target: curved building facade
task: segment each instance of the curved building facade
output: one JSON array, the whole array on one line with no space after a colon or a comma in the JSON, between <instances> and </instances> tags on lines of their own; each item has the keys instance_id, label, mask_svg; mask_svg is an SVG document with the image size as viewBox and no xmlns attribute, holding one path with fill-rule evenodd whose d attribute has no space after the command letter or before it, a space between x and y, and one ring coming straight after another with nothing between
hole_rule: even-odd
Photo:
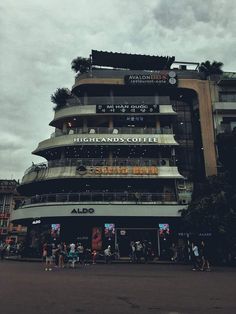
<instances>
[{"instance_id":1,"label":"curved building facade","mask_svg":"<svg viewBox=\"0 0 236 314\"><path fill-rule=\"evenodd\" d=\"M214 136L211 127L209 86L207 81L203 81L196 70L176 69L171 58L142 56L132 55L92 51L90 68L87 73L77 75L71 91L73 95L63 107L56 108L53 120L49 123L55 129L50 137L39 143L33 153L43 157L46 161L30 167L25 173L18 191L27 197L25 203L13 212L12 221L28 226L28 241L30 246L37 248L45 239L50 237L59 241L83 241L85 245L97 250L102 250L108 243L119 250L121 256L129 255L129 241L146 240L151 242L157 255L163 256L173 241L178 241L181 230L181 222L179 210L183 209L191 199L193 182L196 177L214 174L216 169L214 150ZM203 137L202 129L206 130L207 137Z\"/></svg>"}]
</instances>

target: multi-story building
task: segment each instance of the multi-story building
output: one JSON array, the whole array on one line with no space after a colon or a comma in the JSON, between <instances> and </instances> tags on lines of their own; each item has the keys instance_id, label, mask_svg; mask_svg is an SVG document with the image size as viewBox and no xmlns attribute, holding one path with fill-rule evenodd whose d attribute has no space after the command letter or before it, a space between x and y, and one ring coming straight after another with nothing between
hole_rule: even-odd
<instances>
[{"instance_id":1,"label":"multi-story building","mask_svg":"<svg viewBox=\"0 0 236 314\"><path fill-rule=\"evenodd\" d=\"M24 235L25 237L27 231L24 226L18 225L13 225L10 221L10 216L15 207L16 207L22 202L23 198L19 194L16 189L19 184L16 180L0 180L0 240L4 240L10 238L17 240L21 240Z\"/></svg>"},{"instance_id":2,"label":"multi-story building","mask_svg":"<svg viewBox=\"0 0 236 314\"><path fill-rule=\"evenodd\" d=\"M76 76L74 85L71 90L72 95L65 105L55 109L55 115L50 124L55 129L51 137L39 143L33 154L44 157L46 161L27 169L18 190L27 197L25 204L13 212L12 221L28 225L30 246L36 246L49 237L58 238L65 241L83 240L87 245L98 250L110 243L115 247L119 247L121 256L128 255L130 240L147 240L151 242L157 254L163 256L171 242L176 240L181 229L180 211L191 199L193 183L196 178L217 174L217 168L212 111L211 87L208 80L204 80L198 71L196 63L184 62L176 62L174 57L160 57L91 51L91 66L87 72Z\"/></svg>"}]
</instances>

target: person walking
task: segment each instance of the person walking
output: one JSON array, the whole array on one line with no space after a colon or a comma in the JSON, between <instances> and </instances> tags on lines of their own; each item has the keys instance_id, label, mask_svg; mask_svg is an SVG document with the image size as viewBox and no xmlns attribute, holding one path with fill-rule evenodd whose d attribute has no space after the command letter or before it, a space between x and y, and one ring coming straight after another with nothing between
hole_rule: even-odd
<instances>
[{"instance_id":1,"label":"person walking","mask_svg":"<svg viewBox=\"0 0 236 314\"><path fill-rule=\"evenodd\" d=\"M107 264L111 262L111 257L112 255L111 251L111 247L112 246L108 245L107 249L104 250L105 263Z\"/></svg>"}]
</instances>

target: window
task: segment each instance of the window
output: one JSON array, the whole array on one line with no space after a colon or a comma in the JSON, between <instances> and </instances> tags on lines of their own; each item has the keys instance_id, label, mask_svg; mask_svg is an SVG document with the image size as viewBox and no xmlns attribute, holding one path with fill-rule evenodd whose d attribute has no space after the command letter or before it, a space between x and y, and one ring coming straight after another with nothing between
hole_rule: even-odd
<instances>
[{"instance_id":1,"label":"window","mask_svg":"<svg viewBox=\"0 0 236 314\"><path fill-rule=\"evenodd\" d=\"M220 92L219 95L219 100L223 102L236 102L236 92Z\"/></svg>"}]
</instances>

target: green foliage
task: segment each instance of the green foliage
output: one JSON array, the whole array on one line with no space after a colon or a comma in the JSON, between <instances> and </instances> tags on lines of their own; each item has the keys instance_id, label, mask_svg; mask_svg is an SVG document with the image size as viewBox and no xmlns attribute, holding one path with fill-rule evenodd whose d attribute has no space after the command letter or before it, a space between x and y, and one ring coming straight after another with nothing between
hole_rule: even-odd
<instances>
[{"instance_id":1,"label":"green foliage","mask_svg":"<svg viewBox=\"0 0 236 314\"><path fill-rule=\"evenodd\" d=\"M80 72L78 73L83 73L88 72L89 68L90 70L91 64L90 59L80 57L76 57L78 58L73 59L71 63L71 69L74 70L75 73Z\"/></svg>"},{"instance_id":2,"label":"green foliage","mask_svg":"<svg viewBox=\"0 0 236 314\"><path fill-rule=\"evenodd\" d=\"M55 105L56 103L56 107L54 107L54 110L57 110L65 106L68 100L68 99L72 97L71 94L70 90L66 88L58 88L55 93L51 95L51 103L52 101Z\"/></svg>"},{"instance_id":3,"label":"green foliage","mask_svg":"<svg viewBox=\"0 0 236 314\"><path fill-rule=\"evenodd\" d=\"M181 211L181 214L185 223L189 229L195 232L210 231L216 234L226 235L228 238L232 238L236 236L236 187L235 183L233 184L229 174L223 174L218 176L214 176L207 178L205 182L195 185L192 203L188 207L188 208Z\"/></svg>"},{"instance_id":4,"label":"green foliage","mask_svg":"<svg viewBox=\"0 0 236 314\"><path fill-rule=\"evenodd\" d=\"M199 67L199 71L204 73L206 77L210 76L211 75L218 74L222 74L223 72L221 68L222 68L223 64L222 62L213 61L212 63L208 60L206 61L201 63L201 65Z\"/></svg>"},{"instance_id":5,"label":"green foliage","mask_svg":"<svg viewBox=\"0 0 236 314\"><path fill-rule=\"evenodd\" d=\"M232 182L235 180L236 176L236 128L231 132L221 133L217 135L217 143L218 149L219 159L225 170L229 172L231 174Z\"/></svg>"}]
</instances>

